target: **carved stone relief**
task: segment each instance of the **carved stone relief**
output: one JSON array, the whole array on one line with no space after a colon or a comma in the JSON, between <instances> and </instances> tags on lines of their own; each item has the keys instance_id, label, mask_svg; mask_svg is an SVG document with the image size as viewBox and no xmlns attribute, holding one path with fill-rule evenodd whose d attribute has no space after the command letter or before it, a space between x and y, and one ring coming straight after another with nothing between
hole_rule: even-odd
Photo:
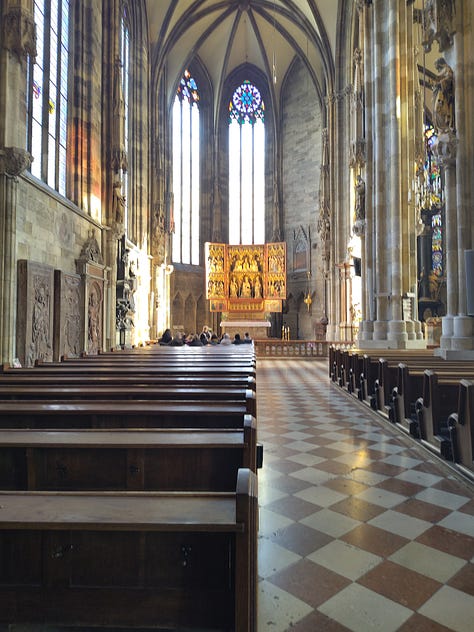
<instances>
[{"instance_id":1,"label":"carved stone relief","mask_svg":"<svg viewBox=\"0 0 474 632\"><path fill-rule=\"evenodd\" d=\"M83 318L82 302L83 290L80 276L76 275L63 273L62 271L55 270L55 297L54 320L54 359L58 360L63 356L79 356L84 349L82 344Z\"/></svg>"},{"instance_id":2,"label":"carved stone relief","mask_svg":"<svg viewBox=\"0 0 474 632\"><path fill-rule=\"evenodd\" d=\"M87 310L87 353L92 354L97 354L102 348L103 307L103 285L96 280L89 279L87 290L88 299Z\"/></svg>"},{"instance_id":3,"label":"carved stone relief","mask_svg":"<svg viewBox=\"0 0 474 632\"><path fill-rule=\"evenodd\" d=\"M81 307L84 320L81 337L83 347L88 354L96 354L103 349L104 337L104 301L106 282L106 272L99 246L92 230L81 252L81 256L77 261L77 271L80 275L84 292L81 297Z\"/></svg>"},{"instance_id":4,"label":"carved stone relief","mask_svg":"<svg viewBox=\"0 0 474 632\"><path fill-rule=\"evenodd\" d=\"M21 259L18 263L17 323L17 354L22 366L33 366L36 360L43 361L53 361L53 324L54 270L49 266Z\"/></svg>"}]
</instances>

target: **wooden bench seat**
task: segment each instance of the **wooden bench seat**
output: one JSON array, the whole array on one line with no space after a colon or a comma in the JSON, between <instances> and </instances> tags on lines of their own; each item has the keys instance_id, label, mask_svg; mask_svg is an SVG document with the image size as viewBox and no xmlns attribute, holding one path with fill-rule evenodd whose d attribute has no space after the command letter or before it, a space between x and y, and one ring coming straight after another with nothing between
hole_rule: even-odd
<instances>
[{"instance_id":1,"label":"wooden bench seat","mask_svg":"<svg viewBox=\"0 0 474 632\"><path fill-rule=\"evenodd\" d=\"M256 632L257 544L257 487L255 474L246 469L240 469L235 492L196 493L122 492L0 492L0 622L8 624L24 623L79 626L180 628Z\"/></svg>"},{"instance_id":2,"label":"wooden bench seat","mask_svg":"<svg viewBox=\"0 0 474 632\"><path fill-rule=\"evenodd\" d=\"M64 386L50 385L46 388L30 385L5 385L0 382L0 400L16 400L23 401L32 399L37 400L62 400L71 401L80 399L89 400L149 400L158 401L163 400L185 402L212 400L216 402L242 402L246 404L246 411L256 417L256 399L254 390L228 387L179 387L175 388L152 386L131 386L125 390L120 386L113 386L92 384L86 385Z\"/></svg>"},{"instance_id":3,"label":"wooden bench seat","mask_svg":"<svg viewBox=\"0 0 474 632\"><path fill-rule=\"evenodd\" d=\"M462 379L459 385L457 409L448 418L448 428L454 435L454 459L458 465L465 470L470 478L474 478L474 381Z\"/></svg>"},{"instance_id":4,"label":"wooden bench seat","mask_svg":"<svg viewBox=\"0 0 474 632\"><path fill-rule=\"evenodd\" d=\"M45 429L72 428L190 428L243 428L245 417L249 414L247 404L241 402L205 400L187 402L163 400L159 401L145 400L80 400L16 400L0 401L0 428L41 428Z\"/></svg>"},{"instance_id":5,"label":"wooden bench seat","mask_svg":"<svg viewBox=\"0 0 474 632\"><path fill-rule=\"evenodd\" d=\"M213 387L246 388L256 391L256 381L254 376L233 376L217 375L213 376L169 375L156 375L152 374L136 376L131 372L120 375L113 374L105 375L90 374L87 372L70 374L66 371L58 374L48 375L41 373L25 373L21 370L15 369L6 373L0 373L0 386L5 386L7 391L9 386L26 385L32 385L45 388L56 385L98 385L121 386L125 389L135 386L140 387L154 386L171 388L194 387Z\"/></svg>"},{"instance_id":6,"label":"wooden bench seat","mask_svg":"<svg viewBox=\"0 0 474 632\"><path fill-rule=\"evenodd\" d=\"M212 376L241 377L255 376L255 371L252 367L240 366L204 366L194 365L180 366L172 364L171 365L148 367L133 367L120 365L116 366L85 365L71 366L60 364L56 366L50 366L47 364L42 364L31 368L26 367L22 368L4 368L4 374L11 372L24 375L38 375L42 374L54 376L67 374L72 375L82 375L86 373L98 376L106 375L123 376L132 374L138 378L147 376L151 374L156 376L160 375L177 376L185 375L190 377L197 376L214 377Z\"/></svg>"},{"instance_id":7,"label":"wooden bench seat","mask_svg":"<svg viewBox=\"0 0 474 632\"><path fill-rule=\"evenodd\" d=\"M0 430L0 490L136 490L229 491L235 489L237 471L242 466L256 472L256 425L254 419L248 418L242 430L177 429L161 430Z\"/></svg>"}]
</instances>

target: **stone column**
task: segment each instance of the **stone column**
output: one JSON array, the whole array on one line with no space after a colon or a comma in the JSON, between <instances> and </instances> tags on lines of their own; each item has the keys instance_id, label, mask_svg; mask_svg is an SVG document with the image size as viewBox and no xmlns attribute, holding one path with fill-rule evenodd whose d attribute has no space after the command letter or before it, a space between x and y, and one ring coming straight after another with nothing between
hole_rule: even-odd
<instances>
[{"instance_id":1,"label":"stone column","mask_svg":"<svg viewBox=\"0 0 474 632\"><path fill-rule=\"evenodd\" d=\"M451 349L454 326L454 318L458 310L458 294L459 290L458 275L457 213L456 182L456 154L457 140L452 132L439 135L436 150L445 174L445 231L446 265L447 312L442 321L442 335L440 341L441 349Z\"/></svg>"},{"instance_id":2,"label":"stone column","mask_svg":"<svg viewBox=\"0 0 474 632\"><path fill-rule=\"evenodd\" d=\"M31 155L23 149L9 147L0 149L0 354L2 362L11 362L15 356L16 322L16 304L17 278L16 263L17 259L16 248L16 217L18 177L22 171L31 165Z\"/></svg>"},{"instance_id":3,"label":"stone column","mask_svg":"<svg viewBox=\"0 0 474 632\"><path fill-rule=\"evenodd\" d=\"M372 340L373 335L374 307L374 275L375 271L374 260L374 245L372 239L366 237L366 233L369 229L372 234L373 222L373 202L374 162L373 143L366 143L366 184L365 207L365 221L360 228L362 263L361 270L364 301L362 305L362 320L360 324L359 336L360 340ZM360 18L363 22L364 91L365 99L365 133L367 138L372 137L373 121L373 66L371 62L373 43L373 32L372 28L373 14L365 1L361 6L362 13Z\"/></svg>"},{"instance_id":4,"label":"stone column","mask_svg":"<svg viewBox=\"0 0 474 632\"><path fill-rule=\"evenodd\" d=\"M30 167L32 158L25 148L26 130L26 69L29 58L36 56L36 36L31 0L13 0L3 2L2 22L0 26L2 45L0 52L0 161L0 355L2 362L11 362L15 356L16 322L16 286L17 282L16 263L16 220L18 176L26 169Z\"/></svg>"},{"instance_id":5,"label":"stone column","mask_svg":"<svg viewBox=\"0 0 474 632\"><path fill-rule=\"evenodd\" d=\"M472 106L468 105L473 103L473 78L474 66L471 54L467 52L467 48L464 44L464 37L455 36L454 43L455 63L454 67L455 75L459 80L455 82L455 111L456 133L459 142L456 155L456 187L458 278L458 312L453 321L453 335L451 346L453 350L469 350L472 357L474 348L474 319L467 314L465 251L472 248L472 202L473 188L471 180L472 156ZM469 24L472 29L472 3L470 8L462 6L461 11L465 13L459 16L462 26Z\"/></svg>"},{"instance_id":6,"label":"stone column","mask_svg":"<svg viewBox=\"0 0 474 632\"><path fill-rule=\"evenodd\" d=\"M388 184L387 180L386 157L387 143L386 136L387 116L385 110L387 101L392 95L387 95L386 84L386 75L387 71L385 55L387 50L387 38L386 27L388 14L385 2L376 1L373 5L373 32L374 36L372 64L373 94L373 112L374 164L375 168L374 179L374 262L377 268L374 270L375 284L376 318L374 322L373 341L387 340L387 325L389 314L389 305L390 289L388 284L389 248L388 236L390 231L387 222L389 203L386 193Z\"/></svg>"},{"instance_id":7,"label":"stone column","mask_svg":"<svg viewBox=\"0 0 474 632\"><path fill-rule=\"evenodd\" d=\"M391 287L390 302L391 312L388 326L387 339L393 341L396 346L405 346L407 336L405 323L402 319L402 251L400 247L402 240L401 220L402 214L401 179L401 99L402 101L400 70L400 22L405 22L405 17L402 12L403 3L399 6L398 0L390 0L388 15L389 37L389 82L390 124L390 200L391 217L390 228L390 257Z\"/></svg>"}]
</instances>

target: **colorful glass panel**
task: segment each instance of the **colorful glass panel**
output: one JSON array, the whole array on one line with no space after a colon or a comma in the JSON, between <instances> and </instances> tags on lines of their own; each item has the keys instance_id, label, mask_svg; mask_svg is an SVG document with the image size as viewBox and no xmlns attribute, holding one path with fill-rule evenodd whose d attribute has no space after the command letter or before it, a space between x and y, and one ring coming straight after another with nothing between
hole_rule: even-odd
<instances>
[{"instance_id":1,"label":"colorful glass panel","mask_svg":"<svg viewBox=\"0 0 474 632\"><path fill-rule=\"evenodd\" d=\"M198 104L200 99L197 83L191 75L189 70L185 70L179 84L177 91L177 98L181 101L186 100L190 104L194 103Z\"/></svg>"},{"instance_id":2,"label":"colorful glass panel","mask_svg":"<svg viewBox=\"0 0 474 632\"><path fill-rule=\"evenodd\" d=\"M264 121L264 104L259 89L248 81L244 81L234 92L231 100L229 104L229 122L235 120L240 124L249 123L253 124L259 120Z\"/></svg>"},{"instance_id":3,"label":"colorful glass panel","mask_svg":"<svg viewBox=\"0 0 474 632\"><path fill-rule=\"evenodd\" d=\"M443 235L442 216L440 212L432 217L432 268L437 276L443 276Z\"/></svg>"}]
</instances>

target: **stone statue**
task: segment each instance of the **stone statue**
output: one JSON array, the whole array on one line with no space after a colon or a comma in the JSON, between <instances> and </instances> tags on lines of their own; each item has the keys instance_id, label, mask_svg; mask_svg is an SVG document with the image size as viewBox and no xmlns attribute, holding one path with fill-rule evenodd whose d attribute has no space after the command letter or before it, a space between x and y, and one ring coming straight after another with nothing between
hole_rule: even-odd
<instances>
[{"instance_id":1,"label":"stone statue","mask_svg":"<svg viewBox=\"0 0 474 632\"><path fill-rule=\"evenodd\" d=\"M122 194L121 190L122 186L120 181L115 181L113 185L113 218L114 222L122 227L124 223L125 213L126 198Z\"/></svg>"},{"instance_id":2,"label":"stone statue","mask_svg":"<svg viewBox=\"0 0 474 632\"><path fill-rule=\"evenodd\" d=\"M363 179L358 174L355 186L356 199L355 202L355 210L356 220L365 220L365 183Z\"/></svg>"},{"instance_id":3,"label":"stone statue","mask_svg":"<svg viewBox=\"0 0 474 632\"><path fill-rule=\"evenodd\" d=\"M437 80L433 87L433 118L435 127L438 132L443 132L454 131L455 126L454 119L454 78L452 69L450 68L444 58L440 58L435 62L435 66L438 73Z\"/></svg>"}]
</instances>

